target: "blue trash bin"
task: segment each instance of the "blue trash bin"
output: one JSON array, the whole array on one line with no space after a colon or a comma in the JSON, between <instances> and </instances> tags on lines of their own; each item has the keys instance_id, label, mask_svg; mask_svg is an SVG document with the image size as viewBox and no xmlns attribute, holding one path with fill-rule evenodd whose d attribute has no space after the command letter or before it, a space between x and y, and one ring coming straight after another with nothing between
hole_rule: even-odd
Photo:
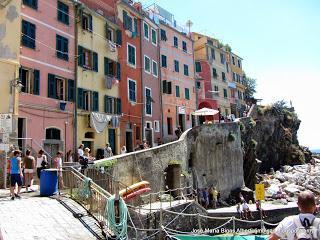
<instances>
[{"instance_id":1,"label":"blue trash bin","mask_svg":"<svg viewBox=\"0 0 320 240\"><path fill-rule=\"evenodd\" d=\"M40 176L40 195L43 196L51 196L58 193L58 170L56 169L45 169L41 171Z\"/></svg>"}]
</instances>

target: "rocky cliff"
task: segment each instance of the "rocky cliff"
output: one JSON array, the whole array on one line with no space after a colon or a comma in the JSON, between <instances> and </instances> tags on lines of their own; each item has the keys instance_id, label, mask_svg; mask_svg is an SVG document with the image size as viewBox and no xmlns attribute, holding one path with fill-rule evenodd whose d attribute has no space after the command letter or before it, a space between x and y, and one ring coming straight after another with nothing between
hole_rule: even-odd
<instances>
[{"instance_id":1,"label":"rocky cliff","mask_svg":"<svg viewBox=\"0 0 320 240\"><path fill-rule=\"evenodd\" d=\"M281 101L269 106L255 106L252 111L249 118L243 119L240 123L244 152L244 170L245 182L248 187L252 188L254 184L256 172L269 172L271 168L276 170L285 165L292 165L301 164L311 161L311 153L307 148L300 146L297 137L297 132L301 122L298 117L293 108L288 108L283 101Z\"/></svg>"}]
</instances>

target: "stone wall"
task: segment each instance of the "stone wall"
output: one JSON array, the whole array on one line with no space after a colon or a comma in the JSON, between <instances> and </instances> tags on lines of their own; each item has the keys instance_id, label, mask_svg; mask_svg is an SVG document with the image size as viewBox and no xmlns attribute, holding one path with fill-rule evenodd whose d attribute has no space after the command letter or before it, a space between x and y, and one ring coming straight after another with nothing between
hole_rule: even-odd
<instances>
[{"instance_id":1,"label":"stone wall","mask_svg":"<svg viewBox=\"0 0 320 240\"><path fill-rule=\"evenodd\" d=\"M145 180L150 182L152 191L157 192L165 189L165 177L164 173L170 161L180 162L182 169L181 186L206 187L212 185L216 186L221 192L222 197L227 197L232 189L242 187L244 182L243 177L243 155L241 145L240 131L237 123L222 123L224 124L204 125L187 130L178 141L173 142L149 149L112 157L117 160L112 169L113 176L128 186L140 181ZM96 161L102 163L107 160Z\"/></svg>"}]
</instances>

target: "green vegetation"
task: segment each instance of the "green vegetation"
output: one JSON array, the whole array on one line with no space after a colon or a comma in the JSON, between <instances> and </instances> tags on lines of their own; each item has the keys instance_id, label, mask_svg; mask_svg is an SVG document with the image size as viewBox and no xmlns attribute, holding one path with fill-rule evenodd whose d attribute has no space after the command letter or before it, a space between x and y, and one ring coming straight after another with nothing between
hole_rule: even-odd
<instances>
[{"instance_id":1,"label":"green vegetation","mask_svg":"<svg viewBox=\"0 0 320 240\"><path fill-rule=\"evenodd\" d=\"M257 84L256 83L256 79L251 78L247 77L244 76L244 84L246 88L245 89L245 100L248 100L254 97L254 95L256 92L256 88Z\"/></svg>"},{"instance_id":2,"label":"green vegetation","mask_svg":"<svg viewBox=\"0 0 320 240\"><path fill-rule=\"evenodd\" d=\"M117 160L115 159L111 159L113 160L107 160L99 162L95 164L94 163L94 167L98 169L103 168L104 168L104 169L113 167L117 162Z\"/></svg>"},{"instance_id":3,"label":"green vegetation","mask_svg":"<svg viewBox=\"0 0 320 240\"><path fill-rule=\"evenodd\" d=\"M255 148L256 148L258 143L257 142L256 140L252 138L250 141L250 145Z\"/></svg>"},{"instance_id":4,"label":"green vegetation","mask_svg":"<svg viewBox=\"0 0 320 240\"><path fill-rule=\"evenodd\" d=\"M241 132L245 131L245 126L241 121L239 125L240 126L240 130Z\"/></svg>"},{"instance_id":5,"label":"green vegetation","mask_svg":"<svg viewBox=\"0 0 320 240\"><path fill-rule=\"evenodd\" d=\"M228 135L228 141L232 142L233 140L234 142L236 138L234 134L230 133Z\"/></svg>"},{"instance_id":6,"label":"green vegetation","mask_svg":"<svg viewBox=\"0 0 320 240\"><path fill-rule=\"evenodd\" d=\"M251 118L249 124L250 127L253 128L256 126L256 122Z\"/></svg>"}]
</instances>

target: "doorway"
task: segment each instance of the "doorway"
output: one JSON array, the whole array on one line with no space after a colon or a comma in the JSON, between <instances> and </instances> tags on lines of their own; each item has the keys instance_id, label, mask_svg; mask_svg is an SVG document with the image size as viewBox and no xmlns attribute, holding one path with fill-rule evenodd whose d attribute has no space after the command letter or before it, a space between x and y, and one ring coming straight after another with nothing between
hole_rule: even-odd
<instances>
[{"instance_id":1,"label":"doorway","mask_svg":"<svg viewBox=\"0 0 320 240\"><path fill-rule=\"evenodd\" d=\"M49 157L50 159L50 155L52 159L54 159L57 153L60 149L60 144L49 143L45 143L44 146L44 148L45 152L49 154Z\"/></svg>"},{"instance_id":2,"label":"doorway","mask_svg":"<svg viewBox=\"0 0 320 240\"><path fill-rule=\"evenodd\" d=\"M26 142L25 137L26 139L26 119L24 118L18 118L18 143L19 149L20 149L24 152L25 152Z\"/></svg>"},{"instance_id":3,"label":"doorway","mask_svg":"<svg viewBox=\"0 0 320 240\"><path fill-rule=\"evenodd\" d=\"M115 129L108 129L108 136L109 146L111 147L113 154L116 154L117 153L116 144L116 134Z\"/></svg>"},{"instance_id":4,"label":"doorway","mask_svg":"<svg viewBox=\"0 0 320 240\"><path fill-rule=\"evenodd\" d=\"M126 146L127 152L132 152L133 150L133 146L132 135L132 131L128 132L130 131L126 131Z\"/></svg>"},{"instance_id":5,"label":"doorway","mask_svg":"<svg viewBox=\"0 0 320 240\"><path fill-rule=\"evenodd\" d=\"M178 123L181 128L182 132L186 131L185 130L185 114L179 114L178 119Z\"/></svg>"},{"instance_id":6,"label":"doorway","mask_svg":"<svg viewBox=\"0 0 320 240\"><path fill-rule=\"evenodd\" d=\"M145 131L145 138L147 141L150 147L153 147L153 130L149 128L146 128Z\"/></svg>"}]
</instances>

